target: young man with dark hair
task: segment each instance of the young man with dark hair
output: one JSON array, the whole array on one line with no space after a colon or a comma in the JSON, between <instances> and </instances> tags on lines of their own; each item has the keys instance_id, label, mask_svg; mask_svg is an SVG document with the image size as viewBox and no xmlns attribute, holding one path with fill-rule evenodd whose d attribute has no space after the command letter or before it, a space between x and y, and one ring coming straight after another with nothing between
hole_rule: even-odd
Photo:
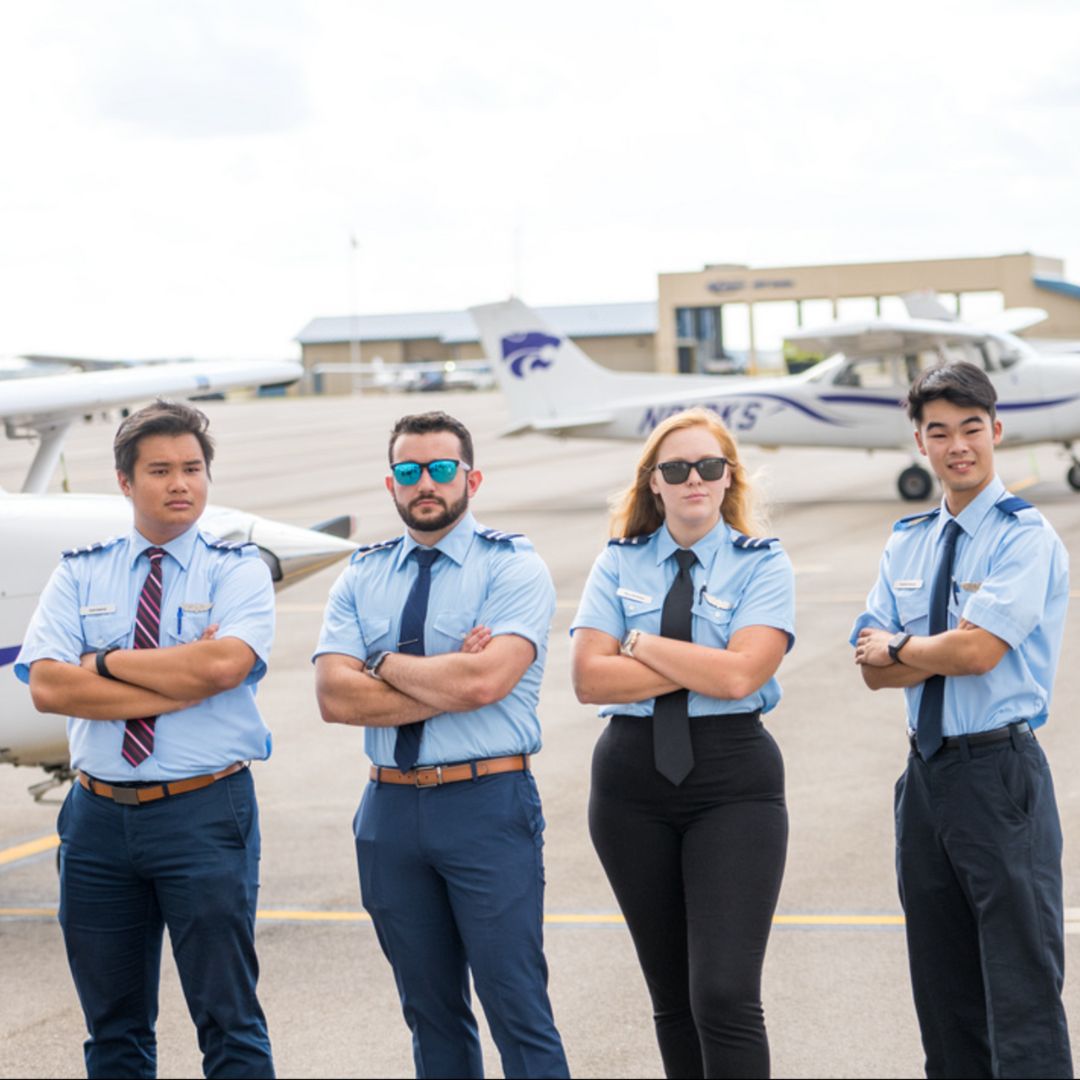
<instances>
[{"instance_id":1,"label":"young man with dark hair","mask_svg":"<svg viewBox=\"0 0 1080 1080\"><path fill-rule=\"evenodd\" d=\"M1072 1063L1062 993L1064 956L1060 826L1049 767L1034 732L1047 720L1068 600L1068 557L1060 538L1037 510L1007 492L994 469L994 449L1003 437L992 383L976 365L959 363L927 370L913 384L906 404L918 447L943 485L942 506L898 521L883 554L879 575L850 638L867 687L905 689L911 754L896 788L896 860L915 1002L930 1077L1072 1077Z\"/></svg>"},{"instance_id":2,"label":"young man with dark hair","mask_svg":"<svg viewBox=\"0 0 1080 1080\"><path fill-rule=\"evenodd\" d=\"M212 444L204 414L188 406L159 401L124 420L114 445L119 486L132 503L134 522L130 533L64 555L43 592L15 666L40 711L67 715L71 757L78 776L60 812L60 921L73 977L89 1031L84 1053L89 1077L156 1076L156 1025L161 949L166 925L208 1077L273 1077L274 1069L265 1019L256 996L258 965L253 944L260 842L257 807L248 762L269 757L271 737L254 704L255 685L265 673L274 629L274 596L269 572L254 547L221 542L197 528L207 501Z\"/></svg>"},{"instance_id":3,"label":"young man with dark hair","mask_svg":"<svg viewBox=\"0 0 1080 1080\"><path fill-rule=\"evenodd\" d=\"M550 575L528 540L477 525L468 507L483 478L473 465L471 436L458 421L441 412L402 418L393 429L386 487L406 528L405 534L360 550L332 588L315 657L318 702L325 722L365 726L365 748L374 765L354 824L362 899L394 971L419 1077L483 1077L483 1063L469 989L470 972L508 1077L566 1077L567 1063L551 1013L542 938L543 886L541 804L528 760L542 745L537 704L555 599Z\"/></svg>"}]
</instances>

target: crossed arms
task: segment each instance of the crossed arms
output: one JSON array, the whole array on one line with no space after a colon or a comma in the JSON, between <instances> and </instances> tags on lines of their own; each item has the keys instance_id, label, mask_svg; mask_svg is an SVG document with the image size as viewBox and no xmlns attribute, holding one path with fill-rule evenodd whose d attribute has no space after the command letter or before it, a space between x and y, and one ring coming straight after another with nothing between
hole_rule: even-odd
<instances>
[{"instance_id":1,"label":"crossed arms","mask_svg":"<svg viewBox=\"0 0 1080 1080\"><path fill-rule=\"evenodd\" d=\"M213 638L218 626L211 625L199 641L154 649L120 649L109 652L107 664L112 680L97 674L95 652L82 655L79 665L51 659L36 660L30 667L30 691L36 709L93 720L125 720L180 711L219 693L238 687L248 676L256 662L256 654L248 644L236 637Z\"/></svg>"},{"instance_id":2,"label":"crossed arms","mask_svg":"<svg viewBox=\"0 0 1080 1080\"><path fill-rule=\"evenodd\" d=\"M424 656L392 653L381 663L378 679L368 675L364 661L343 654L327 653L316 658L316 696L324 722L375 727L394 727L424 720L445 712L469 712L501 700L511 692L537 656L533 642L514 634L493 636L488 628L480 625L467 634L458 652Z\"/></svg>"}]
</instances>

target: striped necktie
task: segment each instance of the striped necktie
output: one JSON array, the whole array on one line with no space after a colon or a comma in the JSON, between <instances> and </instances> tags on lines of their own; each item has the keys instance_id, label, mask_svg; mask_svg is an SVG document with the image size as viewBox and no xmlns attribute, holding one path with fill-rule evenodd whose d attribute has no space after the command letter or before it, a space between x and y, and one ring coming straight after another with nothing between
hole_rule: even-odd
<instances>
[{"instance_id":1,"label":"striped necktie","mask_svg":"<svg viewBox=\"0 0 1080 1080\"><path fill-rule=\"evenodd\" d=\"M162 597L162 559L166 553L164 549L150 546L146 551L150 561L150 569L140 594L136 614L134 644L134 649L159 648L159 639ZM121 753L134 768L151 755L154 747L154 727L157 716L137 719L130 719L126 722Z\"/></svg>"}]
</instances>

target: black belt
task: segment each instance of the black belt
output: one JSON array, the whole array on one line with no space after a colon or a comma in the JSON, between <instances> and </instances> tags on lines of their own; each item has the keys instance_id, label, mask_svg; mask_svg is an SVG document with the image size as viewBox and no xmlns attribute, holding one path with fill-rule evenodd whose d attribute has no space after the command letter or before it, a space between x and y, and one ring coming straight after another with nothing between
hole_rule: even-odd
<instances>
[{"instance_id":1,"label":"black belt","mask_svg":"<svg viewBox=\"0 0 1080 1080\"><path fill-rule=\"evenodd\" d=\"M744 712L725 714L709 714L689 717L691 722L700 721L711 721L760 720L761 710L756 710L751 712ZM652 715L640 716L629 714L616 714L611 715L609 719L615 719L633 721L652 720Z\"/></svg>"},{"instance_id":2,"label":"black belt","mask_svg":"<svg viewBox=\"0 0 1080 1080\"><path fill-rule=\"evenodd\" d=\"M941 749L957 749L965 744L970 748L991 744L1018 736L1034 735L1033 730L1027 721L1018 721L993 730L966 735L943 737ZM911 749L918 754L917 739L915 733L908 731L908 737Z\"/></svg>"}]
</instances>

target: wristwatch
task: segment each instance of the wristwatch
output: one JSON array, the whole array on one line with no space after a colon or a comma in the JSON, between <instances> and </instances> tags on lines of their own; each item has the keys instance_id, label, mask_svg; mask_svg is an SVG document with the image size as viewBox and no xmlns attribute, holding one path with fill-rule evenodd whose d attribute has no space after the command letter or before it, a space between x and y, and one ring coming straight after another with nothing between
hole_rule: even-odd
<instances>
[{"instance_id":1,"label":"wristwatch","mask_svg":"<svg viewBox=\"0 0 1080 1080\"><path fill-rule=\"evenodd\" d=\"M633 658L633 650L642 632L639 628L629 630L620 645L620 653L625 656Z\"/></svg>"},{"instance_id":2,"label":"wristwatch","mask_svg":"<svg viewBox=\"0 0 1080 1080\"><path fill-rule=\"evenodd\" d=\"M102 677L117 681L116 677L108 669L105 662L105 657L110 653L117 650L121 647L117 645L112 645L97 650L95 660L97 673Z\"/></svg>"},{"instance_id":3,"label":"wristwatch","mask_svg":"<svg viewBox=\"0 0 1080 1080\"><path fill-rule=\"evenodd\" d=\"M390 650L384 650L375 654L375 656L369 660L366 669L367 674L377 679L381 680L381 676L378 674L378 670L385 660L390 654Z\"/></svg>"},{"instance_id":4,"label":"wristwatch","mask_svg":"<svg viewBox=\"0 0 1080 1080\"><path fill-rule=\"evenodd\" d=\"M900 650L907 644L911 637L911 633L903 632L899 632L889 639L887 649L891 660L897 663L903 663L899 655Z\"/></svg>"}]
</instances>

